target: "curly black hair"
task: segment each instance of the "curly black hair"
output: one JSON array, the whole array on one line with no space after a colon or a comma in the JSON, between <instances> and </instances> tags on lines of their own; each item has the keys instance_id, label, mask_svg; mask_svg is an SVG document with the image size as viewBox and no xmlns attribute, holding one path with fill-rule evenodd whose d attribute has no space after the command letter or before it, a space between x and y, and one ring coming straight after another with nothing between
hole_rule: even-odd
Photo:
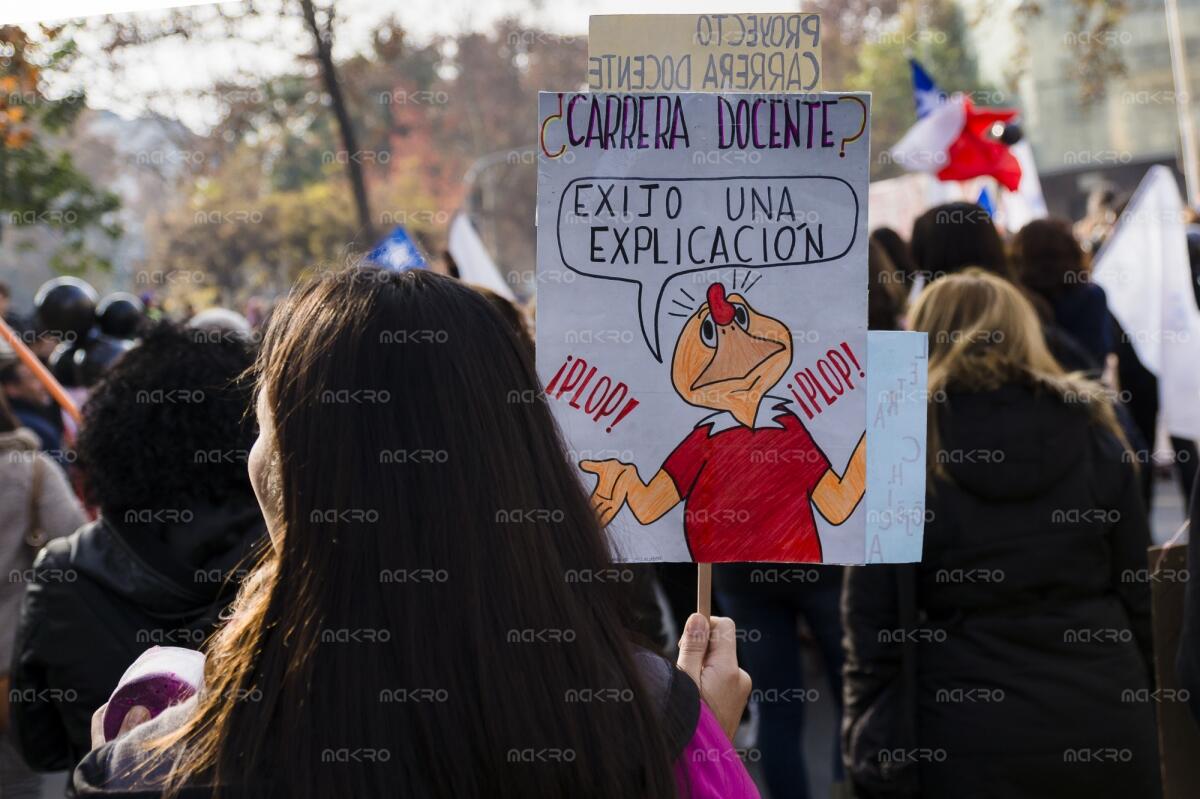
<instances>
[{"instance_id":1,"label":"curly black hair","mask_svg":"<svg viewBox=\"0 0 1200 799\"><path fill-rule=\"evenodd\" d=\"M77 449L87 499L111 518L128 511L188 508L188 503L202 499L218 505L253 496L245 461L257 433L252 408L253 383L248 374L254 355L249 344L234 336L161 323L146 332L140 345L125 353L94 388L84 407Z\"/></svg>"}]
</instances>

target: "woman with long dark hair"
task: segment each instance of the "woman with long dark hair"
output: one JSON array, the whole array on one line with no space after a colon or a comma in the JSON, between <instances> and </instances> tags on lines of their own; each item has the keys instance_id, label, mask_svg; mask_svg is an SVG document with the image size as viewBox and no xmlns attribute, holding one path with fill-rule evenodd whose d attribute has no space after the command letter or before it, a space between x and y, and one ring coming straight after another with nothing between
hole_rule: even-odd
<instances>
[{"instance_id":1,"label":"woman with long dark hair","mask_svg":"<svg viewBox=\"0 0 1200 799\"><path fill-rule=\"evenodd\" d=\"M295 292L273 315L259 362L258 437L248 467L274 544L243 586L228 622L208 648L204 688L197 696L89 754L73 775L80 795L163 788L165 794L312 797L477 797L756 796L726 736L737 723L750 686L734 660L732 621L694 617L682 644L681 664L701 688L665 661L631 645L625 630L623 586L590 503L570 467L526 345L483 296L454 280L422 271L399 273L357 268L317 278Z\"/></svg>"}]
</instances>

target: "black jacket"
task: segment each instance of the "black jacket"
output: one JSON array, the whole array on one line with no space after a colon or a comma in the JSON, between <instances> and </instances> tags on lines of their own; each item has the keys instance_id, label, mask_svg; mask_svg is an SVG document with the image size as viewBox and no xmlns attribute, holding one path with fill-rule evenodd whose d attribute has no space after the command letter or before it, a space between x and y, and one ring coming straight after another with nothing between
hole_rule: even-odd
<instances>
[{"instance_id":1,"label":"black jacket","mask_svg":"<svg viewBox=\"0 0 1200 799\"><path fill-rule=\"evenodd\" d=\"M1185 601L1182 628L1176 664L1180 684L1188 693L1188 703L1194 718L1200 723L1200 585L1196 584L1200 577L1200 474L1199 472L1191 493L1189 515L1189 538L1187 556L1187 569L1189 577L1185 590ZM1191 579L1191 575L1197 575L1197 579Z\"/></svg>"},{"instance_id":2,"label":"black jacket","mask_svg":"<svg viewBox=\"0 0 1200 799\"><path fill-rule=\"evenodd\" d=\"M199 648L214 629L218 616L236 591L236 583L225 579L235 568L248 568L248 556L265 536L260 510L251 498L229 506L197 506L182 512L158 512L140 521L118 523L102 518L46 546L35 561L34 574L22 606L12 669L12 716L16 741L27 762L38 771L72 767L90 748L90 719L96 708L105 703L125 669L145 650L157 644Z\"/></svg>"},{"instance_id":3,"label":"black jacket","mask_svg":"<svg viewBox=\"0 0 1200 799\"><path fill-rule=\"evenodd\" d=\"M845 679L846 728L875 723L900 726L895 713L871 715L872 704L899 679L901 640L916 642L916 745L914 752L923 797L1054 797L1155 797L1160 792L1152 688L1149 585L1144 578L1149 530L1134 471L1115 438L1089 422L1085 409L1026 387L1012 386L991 392L951 395L942 407L941 448L949 477L929 481L923 560L916 568L917 631L897 631L896 584L900 567L866 566L849 569L842 601L848 651ZM868 730L861 740L897 739L897 730ZM857 759L874 753L847 751L852 773Z\"/></svg>"}]
</instances>

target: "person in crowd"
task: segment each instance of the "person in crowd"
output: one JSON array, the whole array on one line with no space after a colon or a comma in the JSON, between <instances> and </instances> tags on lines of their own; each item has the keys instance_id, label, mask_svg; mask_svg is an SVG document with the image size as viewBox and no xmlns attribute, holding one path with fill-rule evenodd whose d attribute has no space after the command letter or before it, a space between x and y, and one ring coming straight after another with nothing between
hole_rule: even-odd
<instances>
[{"instance_id":1,"label":"person in crowd","mask_svg":"<svg viewBox=\"0 0 1200 799\"><path fill-rule=\"evenodd\" d=\"M7 282L0 281L0 318L6 322L10 322L11 300L11 289Z\"/></svg>"},{"instance_id":2,"label":"person in crowd","mask_svg":"<svg viewBox=\"0 0 1200 799\"><path fill-rule=\"evenodd\" d=\"M252 342L255 337L255 332L253 327L243 315L233 310L222 307L211 307L194 314L186 323L187 327L213 337L229 336L238 338L246 342Z\"/></svg>"},{"instance_id":3,"label":"person in crowd","mask_svg":"<svg viewBox=\"0 0 1200 799\"><path fill-rule=\"evenodd\" d=\"M912 285L916 276L917 269L908 244L897 231L888 227L880 227L871 232L870 237L871 241L881 246L895 268L899 270L903 279L904 291L904 296L907 297L907 291Z\"/></svg>"},{"instance_id":4,"label":"person in crowd","mask_svg":"<svg viewBox=\"0 0 1200 799\"><path fill-rule=\"evenodd\" d=\"M934 281L912 310L912 329L929 333L929 477L923 559L915 565L848 567L842 601L846 640L844 740L848 769L862 797L878 796L900 784L924 797L1152 797L1160 795L1154 701L1127 701L1126 695L1153 695L1149 585L1143 578L1150 536L1135 473L1111 404L1101 386L1065 372L1048 352L1033 308L1014 285L980 269ZM905 759L892 754L913 751L929 755Z\"/></svg>"},{"instance_id":5,"label":"person in crowd","mask_svg":"<svg viewBox=\"0 0 1200 799\"><path fill-rule=\"evenodd\" d=\"M253 352L237 339L212 340L163 323L148 333L141 344L124 355L95 388L84 408L77 450L88 502L100 508L100 517L68 537L50 543L37 560L21 611L12 680L22 699L12 706L17 743L29 764L40 771L72 767L90 748L90 720L94 709L105 702L124 670L150 645L200 646L209 636L236 589L231 584L239 565L265 539L264 524L244 465L255 434L251 412L251 380L242 376L253 363Z\"/></svg>"},{"instance_id":6,"label":"person in crowd","mask_svg":"<svg viewBox=\"0 0 1200 799\"><path fill-rule=\"evenodd\" d=\"M741 641L740 651L757 687L751 698L758 712L757 742L765 781L772 799L802 799L810 795L804 754L805 710L815 690L806 684L803 654L810 641L815 647L828 682L828 695L834 706L835 731L841 722L843 649L838 605L842 582L842 567L834 565L764 568L763 564L718 565L713 573L720 605L756 636ZM868 246L869 276L868 329L896 330L903 307L903 276L873 235ZM834 745L832 774L835 784L844 779L840 747Z\"/></svg>"},{"instance_id":7,"label":"person in crowd","mask_svg":"<svg viewBox=\"0 0 1200 799\"><path fill-rule=\"evenodd\" d=\"M1200 586L1196 579L1189 579L1185 588L1183 620L1176 662L1176 667L1181 687L1187 691L1187 701L1193 717L1200 725ZM1200 475L1198 475L1192 488L1188 515L1189 535L1187 558L1187 569L1189 576L1200 574L1200 535L1197 542L1191 542L1190 537L1200 530Z\"/></svg>"},{"instance_id":8,"label":"person in crowd","mask_svg":"<svg viewBox=\"0 0 1200 799\"><path fill-rule=\"evenodd\" d=\"M1106 183L1091 188L1087 197L1085 216L1073 225L1073 231L1082 248L1090 255L1096 254L1110 234L1128 198L1118 196L1112 184Z\"/></svg>"},{"instance_id":9,"label":"person in crowd","mask_svg":"<svg viewBox=\"0 0 1200 799\"><path fill-rule=\"evenodd\" d=\"M1010 280L1013 274L1004 243L989 213L974 203L954 202L929 209L915 221L911 241L911 251L916 264L918 277L926 283L971 267L977 268ZM1054 358L1068 371L1092 371L1101 367L1074 338L1057 324L1050 306L1037 295L1022 287L1038 316L1046 342ZM914 294L918 294L923 285L914 287Z\"/></svg>"},{"instance_id":10,"label":"person in crowd","mask_svg":"<svg viewBox=\"0 0 1200 799\"><path fill-rule=\"evenodd\" d=\"M9 665L12 659L19 605L37 551L48 541L68 535L85 522L85 515L62 470L53 460L39 450L39 440L33 432L22 426L0 393L0 572L6 577L0 585L0 664L0 795L8 799L35 799L41 796L41 779L23 762L11 738Z\"/></svg>"},{"instance_id":11,"label":"person in crowd","mask_svg":"<svg viewBox=\"0 0 1200 799\"><path fill-rule=\"evenodd\" d=\"M804 799L810 796L804 746L806 705L822 694L833 703L834 735L841 721L843 649L838 607L843 568L835 565L759 564L738 564L714 566L714 583L723 608L744 628L755 632L740 643L740 650L745 666L755 681L752 696L758 715L756 747L760 755L763 777L772 799ZM804 650L814 644L828 687L814 687L806 680L803 658ZM834 746L831 774L835 785L844 779L840 747Z\"/></svg>"},{"instance_id":12,"label":"person in crowd","mask_svg":"<svg viewBox=\"0 0 1200 799\"><path fill-rule=\"evenodd\" d=\"M967 202L953 202L930 208L914 221L910 244L910 251L917 275L927 284L941 277L959 272L968 267L977 267L1003 277L1010 277L1010 271L1003 242L989 213L979 205Z\"/></svg>"},{"instance_id":13,"label":"person in crowd","mask_svg":"<svg viewBox=\"0 0 1200 799\"><path fill-rule=\"evenodd\" d=\"M1195 440L1172 435L1170 441L1173 450L1175 463L1186 505L1190 506L1193 487L1200 475L1200 451ZM1193 221L1188 225L1186 233L1194 303L1200 310L1200 226ZM1194 221L1199 212L1195 207L1188 210Z\"/></svg>"},{"instance_id":14,"label":"person in crowd","mask_svg":"<svg viewBox=\"0 0 1200 799\"><path fill-rule=\"evenodd\" d=\"M1187 226L1186 233L1189 264L1192 280L1193 299L1197 307L1200 308L1200 221L1193 221ZM1191 213L1195 217L1200 217L1200 211L1193 209Z\"/></svg>"},{"instance_id":15,"label":"person in crowd","mask_svg":"<svg viewBox=\"0 0 1200 799\"><path fill-rule=\"evenodd\" d=\"M529 320L526 314L519 305L489 288L485 286L470 284L472 288L484 296L500 314L515 332L519 341L528 349L532 356L535 352L535 343Z\"/></svg>"},{"instance_id":16,"label":"person in crowd","mask_svg":"<svg viewBox=\"0 0 1200 799\"><path fill-rule=\"evenodd\" d=\"M64 428L61 413L45 387L25 364L14 358L0 366L0 391L5 395L8 405L23 427L31 431L37 436L41 450L48 453L61 465L65 465L68 459L64 450L63 439Z\"/></svg>"},{"instance_id":17,"label":"person in crowd","mask_svg":"<svg viewBox=\"0 0 1200 799\"><path fill-rule=\"evenodd\" d=\"M1050 305L1056 324L1085 348L1094 362L1103 365L1115 347L1105 293L1101 286L1090 281L1090 266L1069 222L1053 217L1031 221L1018 232L1013 241L1013 262L1018 282Z\"/></svg>"},{"instance_id":18,"label":"person in crowd","mask_svg":"<svg viewBox=\"0 0 1200 799\"><path fill-rule=\"evenodd\" d=\"M546 401L508 402L510 396L541 396L533 360L509 322L480 293L448 277L421 270L390 272L361 267L323 276L296 290L272 318L259 361L257 414L260 428L248 465L273 544L243 585L229 620L208 647L204 691L93 750L72 777L80 796L112 796L142 790L265 797L410 796L437 797L632 796L753 797L758 795L729 741L749 694L749 677L737 667L732 620L692 615L681 643L680 668L628 643L623 583L607 578L613 563L597 517L574 472ZM434 338L397 335L412 330L445 332Z\"/></svg>"},{"instance_id":19,"label":"person in crowd","mask_svg":"<svg viewBox=\"0 0 1200 799\"><path fill-rule=\"evenodd\" d=\"M899 321L903 315L906 296L905 284L905 274L891 258L887 249L872 235L868 243L868 268L869 280L868 303L868 330L899 330Z\"/></svg>"},{"instance_id":20,"label":"person in crowd","mask_svg":"<svg viewBox=\"0 0 1200 799\"><path fill-rule=\"evenodd\" d=\"M1169 439L1171 444L1174 464L1183 496L1185 506L1190 506L1192 499L1192 490L1200 474L1200 451L1195 440L1170 434ZM1188 213L1192 220L1186 230L1189 265L1192 278L1193 301L1200 310L1200 226L1194 221L1199 212L1193 207Z\"/></svg>"}]
</instances>

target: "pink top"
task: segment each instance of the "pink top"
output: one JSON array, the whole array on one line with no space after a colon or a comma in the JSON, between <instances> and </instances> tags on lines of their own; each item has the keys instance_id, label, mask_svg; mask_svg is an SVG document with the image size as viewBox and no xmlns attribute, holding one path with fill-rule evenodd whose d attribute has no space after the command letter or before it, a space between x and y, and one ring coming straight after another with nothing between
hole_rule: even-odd
<instances>
[{"instance_id":1,"label":"pink top","mask_svg":"<svg viewBox=\"0 0 1200 799\"><path fill-rule=\"evenodd\" d=\"M675 776L682 795L694 799L760 799L760 795L740 758L709 708L701 701L699 719L695 733L675 764Z\"/></svg>"}]
</instances>

